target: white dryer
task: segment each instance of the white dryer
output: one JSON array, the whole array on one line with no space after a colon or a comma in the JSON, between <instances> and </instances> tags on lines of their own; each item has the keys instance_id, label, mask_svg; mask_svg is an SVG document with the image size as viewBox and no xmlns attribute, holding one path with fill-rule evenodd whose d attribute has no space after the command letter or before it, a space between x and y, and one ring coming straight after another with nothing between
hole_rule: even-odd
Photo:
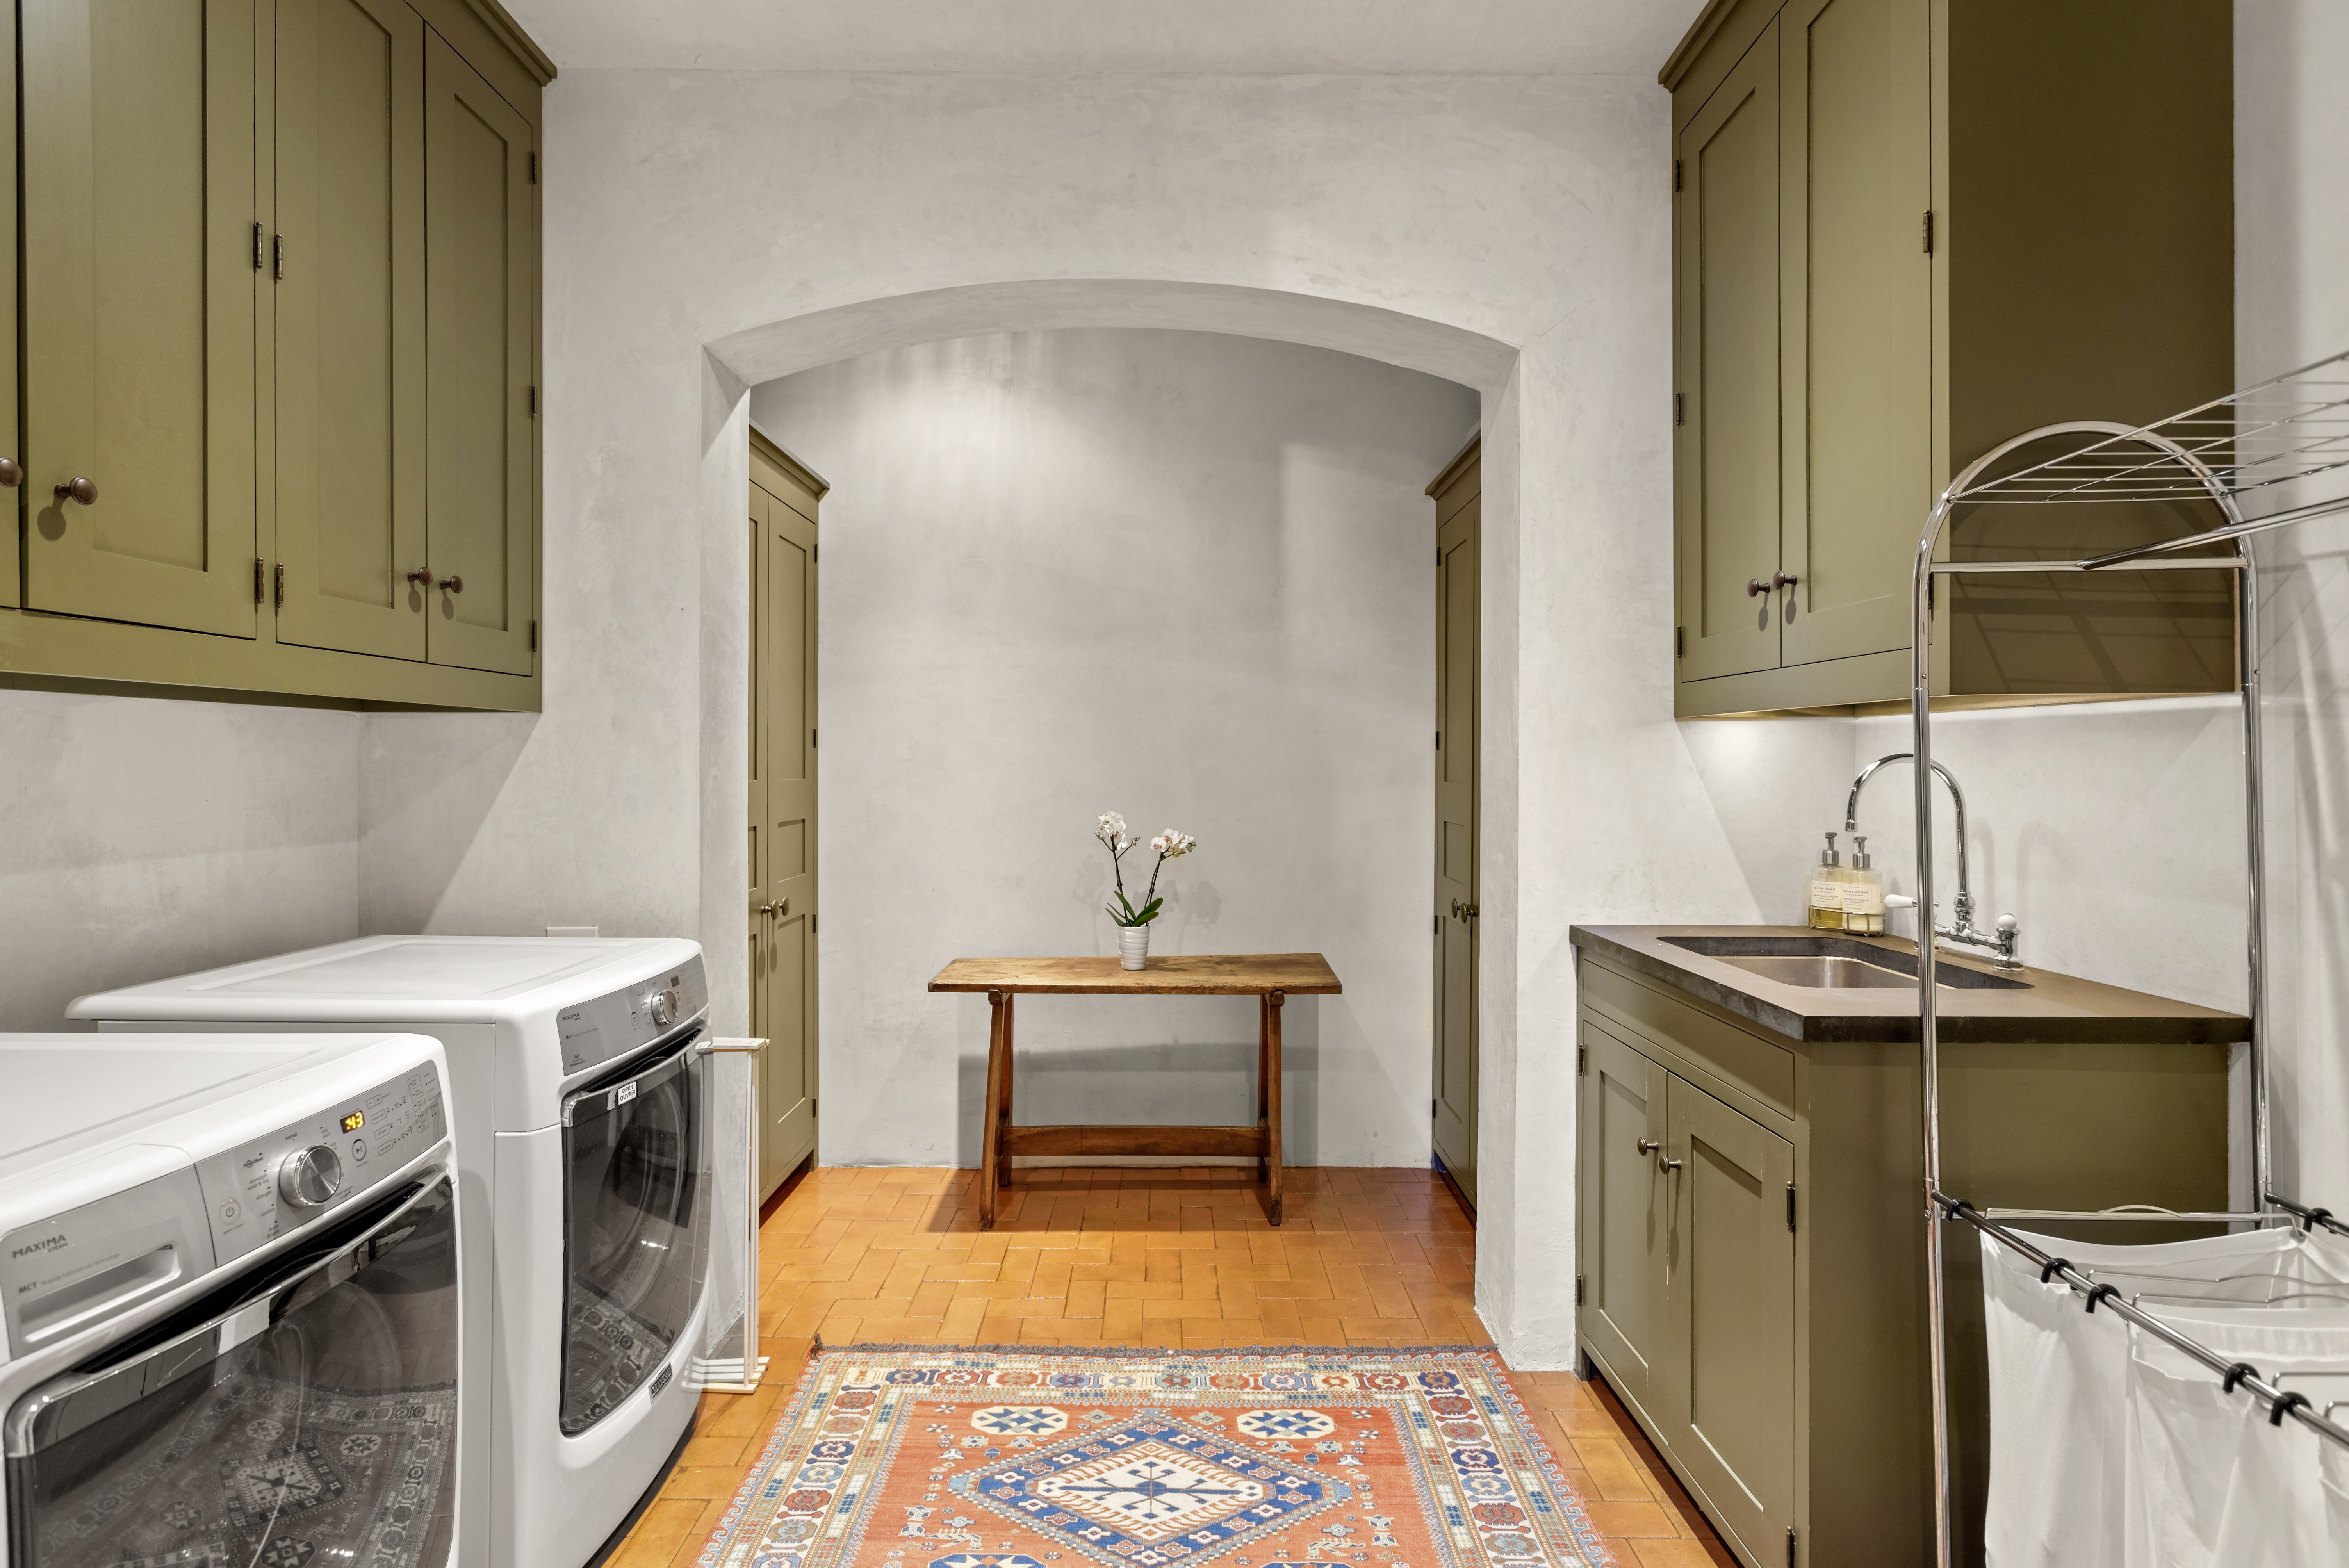
<instances>
[{"instance_id":1,"label":"white dryer","mask_svg":"<svg viewBox=\"0 0 2349 1568\"><path fill-rule=\"evenodd\" d=\"M459 1212L441 1047L419 1035L80 1035L0 1036L0 1419L6 1568L72 1568L105 1564L297 1564L445 1568L453 1561L462 1403Z\"/></svg>"},{"instance_id":2,"label":"white dryer","mask_svg":"<svg viewBox=\"0 0 2349 1568\"><path fill-rule=\"evenodd\" d=\"M707 987L698 944L686 940L384 936L359 940L81 998L67 1012L108 1028L403 1028L431 1035L446 1046L467 1213L491 1217L467 1233L468 1299L467 1374L494 1391L487 1411L470 1407L464 1443L468 1504L459 1524L462 1568L577 1568L597 1558L658 1486L688 1435L697 1398L685 1374L702 1340L710 1193Z\"/></svg>"}]
</instances>

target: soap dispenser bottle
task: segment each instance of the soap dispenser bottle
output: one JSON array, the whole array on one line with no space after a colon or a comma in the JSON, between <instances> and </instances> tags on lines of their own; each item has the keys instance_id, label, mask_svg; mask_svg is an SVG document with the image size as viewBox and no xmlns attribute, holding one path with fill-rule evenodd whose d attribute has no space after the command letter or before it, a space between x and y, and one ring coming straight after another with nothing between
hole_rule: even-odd
<instances>
[{"instance_id":1,"label":"soap dispenser bottle","mask_svg":"<svg viewBox=\"0 0 2349 1568\"><path fill-rule=\"evenodd\" d=\"M1807 887L1808 925L1815 929L1841 930L1844 926L1844 885L1847 876L1834 844L1837 834L1830 830L1825 834L1826 848L1822 851L1818 865L1811 871Z\"/></svg>"},{"instance_id":2,"label":"soap dispenser bottle","mask_svg":"<svg viewBox=\"0 0 2349 1568\"><path fill-rule=\"evenodd\" d=\"M1866 836L1855 835L1855 851L1843 885L1843 930L1864 934L1882 934L1885 929L1886 899L1883 875L1874 868L1866 849Z\"/></svg>"}]
</instances>

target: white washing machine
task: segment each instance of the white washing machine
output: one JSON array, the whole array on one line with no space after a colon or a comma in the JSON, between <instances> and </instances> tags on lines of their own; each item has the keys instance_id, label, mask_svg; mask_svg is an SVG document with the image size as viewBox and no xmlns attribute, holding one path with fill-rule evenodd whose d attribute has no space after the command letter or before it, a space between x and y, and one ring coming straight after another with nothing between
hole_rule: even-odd
<instances>
[{"instance_id":1,"label":"white washing machine","mask_svg":"<svg viewBox=\"0 0 2349 1568\"><path fill-rule=\"evenodd\" d=\"M0 1036L0 1422L6 1568L241 1564L449 1568L460 1491L460 1232L441 1047L419 1035L80 1035Z\"/></svg>"},{"instance_id":2,"label":"white washing machine","mask_svg":"<svg viewBox=\"0 0 2349 1568\"><path fill-rule=\"evenodd\" d=\"M359 940L84 997L67 1010L105 1028L402 1028L433 1036L446 1047L466 1212L492 1220L467 1232L468 1318L466 1375L493 1391L486 1411L472 1404L460 1447L469 1500L459 1524L463 1568L578 1568L599 1556L658 1484L688 1434L697 1398L685 1375L702 1341L710 1171L706 983L698 944L686 940L385 936Z\"/></svg>"}]
</instances>

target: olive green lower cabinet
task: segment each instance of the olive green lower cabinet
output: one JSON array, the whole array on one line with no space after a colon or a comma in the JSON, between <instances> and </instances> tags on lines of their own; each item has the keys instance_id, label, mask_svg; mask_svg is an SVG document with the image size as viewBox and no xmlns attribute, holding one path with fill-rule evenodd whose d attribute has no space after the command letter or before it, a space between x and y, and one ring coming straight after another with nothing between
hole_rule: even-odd
<instances>
[{"instance_id":1,"label":"olive green lower cabinet","mask_svg":"<svg viewBox=\"0 0 2349 1568\"><path fill-rule=\"evenodd\" d=\"M1931 1563L1930 1427L1918 1073L1913 1016L1906 1040L1809 1040L1771 1031L1630 962L1578 926L1578 1344L1584 1369L1609 1383L1739 1560L1756 1568L1897 1568ZM2087 1037L1944 1046L1944 1176L1951 1191L1983 1204L2079 1209L2142 1202L2181 1209L2220 1208L2227 1199L2227 1044L2116 1042L2110 1017L2073 1023ZM1987 1416L1977 1240L1962 1226L1947 1234L1960 1562L1980 1563L1979 1522L1987 1478ZM2195 1233L2189 1227L2144 1224L2127 1235L2148 1243ZM2225 1037L2232 1026L2213 1014L2199 1032Z\"/></svg>"}]
</instances>

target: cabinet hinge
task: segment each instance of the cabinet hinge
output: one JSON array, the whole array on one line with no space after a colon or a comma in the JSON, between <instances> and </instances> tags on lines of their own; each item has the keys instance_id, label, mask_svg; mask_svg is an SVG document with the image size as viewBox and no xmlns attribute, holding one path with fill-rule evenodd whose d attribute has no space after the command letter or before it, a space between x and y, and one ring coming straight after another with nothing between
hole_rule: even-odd
<instances>
[{"instance_id":1,"label":"cabinet hinge","mask_svg":"<svg viewBox=\"0 0 2349 1568\"><path fill-rule=\"evenodd\" d=\"M1578 1305L1585 1304L1587 1292L1585 1275L1578 1274L1576 1277L1575 1296L1575 1303Z\"/></svg>"},{"instance_id":2,"label":"cabinet hinge","mask_svg":"<svg viewBox=\"0 0 2349 1568\"><path fill-rule=\"evenodd\" d=\"M1929 256L1934 253L1935 232L1934 213L1930 209L1923 211L1921 227L1923 253Z\"/></svg>"},{"instance_id":3,"label":"cabinet hinge","mask_svg":"<svg viewBox=\"0 0 2349 1568\"><path fill-rule=\"evenodd\" d=\"M528 174L528 182L534 185L539 182L539 155L535 150L527 154Z\"/></svg>"},{"instance_id":4,"label":"cabinet hinge","mask_svg":"<svg viewBox=\"0 0 2349 1568\"><path fill-rule=\"evenodd\" d=\"M815 748L817 742L817 731L812 727L810 745L812 749Z\"/></svg>"},{"instance_id":5,"label":"cabinet hinge","mask_svg":"<svg viewBox=\"0 0 2349 1568\"><path fill-rule=\"evenodd\" d=\"M283 280L285 274L285 248L284 236L279 234L273 237L274 277L277 280Z\"/></svg>"},{"instance_id":6,"label":"cabinet hinge","mask_svg":"<svg viewBox=\"0 0 2349 1568\"><path fill-rule=\"evenodd\" d=\"M274 607L282 609L285 603L285 569L281 562L274 567Z\"/></svg>"},{"instance_id":7,"label":"cabinet hinge","mask_svg":"<svg viewBox=\"0 0 2349 1568\"><path fill-rule=\"evenodd\" d=\"M1432 917L1433 923L1433 934L1440 936L1442 932L1441 921L1443 917L1440 913Z\"/></svg>"},{"instance_id":8,"label":"cabinet hinge","mask_svg":"<svg viewBox=\"0 0 2349 1568\"><path fill-rule=\"evenodd\" d=\"M1790 1233L1796 1231L1796 1188L1795 1183L1789 1182L1785 1188L1786 1208L1786 1226Z\"/></svg>"},{"instance_id":9,"label":"cabinet hinge","mask_svg":"<svg viewBox=\"0 0 2349 1568\"><path fill-rule=\"evenodd\" d=\"M1683 161L1676 159L1673 162L1673 190L1676 193L1683 191Z\"/></svg>"},{"instance_id":10,"label":"cabinet hinge","mask_svg":"<svg viewBox=\"0 0 2349 1568\"><path fill-rule=\"evenodd\" d=\"M1588 1049L1586 1046L1578 1046L1578 1076L1587 1075L1588 1066Z\"/></svg>"},{"instance_id":11,"label":"cabinet hinge","mask_svg":"<svg viewBox=\"0 0 2349 1568\"><path fill-rule=\"evenodd\" d=\"M1441 731L1439 729L1434 732L1434 747L1439 753L1442 749Z\"/></svg>"},{"instance_id":12,"label":"cabinet hinge","mask_svg":"<svg viewBox=\"0 0 2349 1568\"><path fill-rule=\"evenodd\" d=\"M253 224L253 266L257 272L264 267L264 225L256 220Z\"/></svg>"},{"instance_id":13,"label":"cabinet hinge","mask_svg":"<svg viewBox=\"0 0 2349 1568\"><path fill-rule=\"evenodd\" d=\"M539 397L537 386L529 386L527 397L528 412L531 418L536 418L539 411Z\"/></svg>"},{"instance_id":14,"label":"cabinet hinge","mask_svg":"<svg viewBox=\"0 0 2349 1568\"><path fill-rule=\"evenodd\" d=\"M1787 1568L1795 1568L1796 1561L1796 1532L1795 1527L1788 1527L1786 1534L1786 1561Z\"/></svg>"},{"instance_id":15,"label":"cabinet hinge","mask_svg":"<svg viewBox=\"0 0 2349 1568\"><path fill-rule=\"evenodd\" d=\"M539 646L539 622L533 618L529 624L529 631L528 635L530 651L536 652Z\"/></svg>"},{"instance_id":16,"label":"cabinet hinge","mask_svg":"<svg viewBox=\"0 0 2349 1568\"><path fill-rule=\"evenodd\" d=\"M257 605L265 600L265 561L262 558L254 558L254 598Z\"/></svg>"},{"instance_id":17,"label":"cabinet hinge","mask_svg":"<svg viewBox=\"0 0 2349 1568\"><path fill-rule=\"evenodd\" d=\"M1439 1113L1439 1100L1434 1098L1431 1098L1431 1119L1436 1119Z\"/></svg>"},{"instance_id":18,"label":"cabinet hinge","mask_svg":"<svg viewBox=\"0 0 2349 1568\"><path fill-rule=\"evenodd\" d=\"M810 1102L811 1118L813 1119L817 1115L818 1104L816 1098L811 1096Z\"/></svg>"},{"instance_id":19,"label":"cabinet hinge","mask_svg":"<svg viewBox=\"0 0 2349 1568\"><path fill-rule=\"evenodd\" d=\"M1674 423L1676 427L1684 425L1684 393L1675 392L1673 396Z\"/></svg>"},{"instance_id":20,"label":"cabinet hinge","mask_svg":"<svg viewBox=\"0 0 2349 1568\"><path fill-rule=\"evenodd\" d=\"M1685 626L1675 626L1675 658L1682 658L1685 657Z\"/></svg>"}]
</instances>

